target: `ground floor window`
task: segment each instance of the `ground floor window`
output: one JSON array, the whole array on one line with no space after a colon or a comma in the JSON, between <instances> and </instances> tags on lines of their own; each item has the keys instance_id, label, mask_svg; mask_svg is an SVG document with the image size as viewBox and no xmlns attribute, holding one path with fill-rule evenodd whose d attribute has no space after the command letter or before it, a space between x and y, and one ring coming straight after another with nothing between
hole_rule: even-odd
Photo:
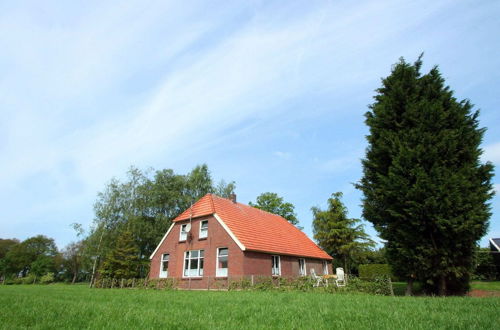
<instances>
[{"instance_id":1,"label":"ground floor window","mask_svg":"<svg viewBox=\"0 0 500 330\"><path fill-rule=\"evenodd\" d=\"M216 276L221 277L227 277L228 275L228 248L218 248L217 251L217 261Z\"/></svg>"},{"instance_id":2,"label":"ground floor window","mask_svg":"<svg viewBox=\"0 0 500 330\"><path fill-rule=\"evenodd\" d=\"M164 278L168 277L168 270L169 258L169 254L162 254L160 269L160 278Z\"/></svg>"},{"instance_id":3,"label":"ground floor window","mask_svg":"<svg viewBox=\"0 0 500 330\"><path fill-rule=\"evenodd\" d=\"M300 258L298 259L299 263L299 275L302 276L306 276L307 274L306 270L306 266L305 259L304 258Z\"/></svg>"},{"instance_id":4,"label":"ground floor window","mask_svg":"<svg viewBox=\"0 0 500 330\"><path fill-rule=\"evenodd\" d=\"M272 256L272 274L273 276L277 276L281 275L280 264L280 256Z\"/></svg>"},{"instance_id":5,"label":"ground floor window","mask_svg":"<svg viewBox=\"0 0 500 330\"><path fill-rule=\"evenodd\" d=\"M204 250L192 250L185 252L184 265L184 277L199 277L203 276L204 256Z\"/></svg>"},{"instance_id":6,"label":"ground floor window","mask_svg":"<svg viewBox=\"0 0 500 330\"><path fill-rule=\"evenodd\" d=\"M323 273L324 275L328 275L328 265L327 261L323 261Z\"/></svg>"}]
</instances>

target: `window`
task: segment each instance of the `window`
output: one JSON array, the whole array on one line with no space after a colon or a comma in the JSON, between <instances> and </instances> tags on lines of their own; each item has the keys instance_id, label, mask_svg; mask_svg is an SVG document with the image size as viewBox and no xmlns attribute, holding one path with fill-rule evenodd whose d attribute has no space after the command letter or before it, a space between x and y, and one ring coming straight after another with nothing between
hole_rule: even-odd
<instances>
[{"instance_id":1,"label":"window","mask_svg":"<svg viewBox=\"0 0 500 330\"><path fill-rule=\"evenodd\" d=\"M279 276L280 274L280 256L272 256L272 275L275 276Z\"/></svg>"},{"instance_id":2,"label":"window","mask_svg":"<svg viewBox=\"0 0 500 330\"><path fill-rule=\"evenodd\" d=\"M208 220L202 220L200 223L200 227L199 238L207 238L208 234Z\"/></svg>"},{"instance_id":3,"label":"window","mask_svg":"<svg viewBox=\"0 0 500 330\"><path fill-rule=\"evenodd\" d=\"M184 271L184 277L199 277L203 276L204 254L204 250L194 250L185 252Z\"/></svg>"},{"instance_id":4,"label":"window","mask_svg":"<svg viewBox=\"0 0 500 330\"><path fill-rule=\"evenodd\" d=\"M160 273L159 277L161 278L165 278L168 277L168 268L169 258L169 254L162 254L160 269Z\"/></svg>"},{"instance_id":5,"label":"window","mask_svg":"<svg viewBox=\"0 0 500 330\"><path fill-rule=\"evenodd\" d=\"M327 261L323 261L323 273L324 275L328 275L328 265Z\"/></svg>"},{"instance_id":6,"label":"window","mask_svg":"<svg viewBox=\"0 0 500 330\"><path fill-rule=\"evenodd\" d=\"M227 277L228 275L228 248L218 248L217 251L217 259L216 276L221 277Z\"/></svg>"},{"instance_id":7,"label":"window","mask_svg":"<svg viewBox=\"0 0 500 330\"><path fill-rule=\"evenodd\" d=\"M185 241L187 238L188 233L187 229L187 225L189 224L182 224L181 227L180 231L180 235L179 240L181 241Z\"/></svg>"},{"instance_id":8,"label":"window","mask_svg":"<svg viewBox=\"0 0 500 330\"><path fill-rule=\"evenodd\" d=\"M300 258L298 259L299 263L299 275L302 276L306 276L307 274L306 270L306 266L305 259L304 258Z\"/></svg>"}]
</instances>

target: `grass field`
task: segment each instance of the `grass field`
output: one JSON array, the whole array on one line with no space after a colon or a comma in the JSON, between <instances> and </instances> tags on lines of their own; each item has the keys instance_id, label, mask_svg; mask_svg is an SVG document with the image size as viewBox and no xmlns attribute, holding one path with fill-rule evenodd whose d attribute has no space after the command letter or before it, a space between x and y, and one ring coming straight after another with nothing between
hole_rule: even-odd
<instances>
[{"instance_id":1,"label":"grass field","mask_svg":"<svg viewBox=\"0 0 500 330\"><path fill-rule=\"evenodd\" d=\"M392 329L401 328L424 329L444 328L455 329L497 329L500 321L500 298L456 298L391 297L348 294L333 294L313 292L283 292L269 291L265 292L245 291L240 292L188 291L168 291L117 289L90 289L82 285L60 285L32 285L0 286L0 327L4 329L35 328L45 329L64 328L87 328L136 329L154 328L163 329L193 329L216 328L238 329L257 328L277 328L296 329L329 328L370 329L379 328Z\"/></svg>"},{"instance_id":2,"label":"grass field","mask_svg":"<svg viewBox=\"0 0 500 330\"><path fill-rule=\"evenodd\" d=\"M471 283L471 287L472 289L481 290L496 291L500 291L500 281L496 281L494 282L473 282Z\"/></svg>"}]
</instances>

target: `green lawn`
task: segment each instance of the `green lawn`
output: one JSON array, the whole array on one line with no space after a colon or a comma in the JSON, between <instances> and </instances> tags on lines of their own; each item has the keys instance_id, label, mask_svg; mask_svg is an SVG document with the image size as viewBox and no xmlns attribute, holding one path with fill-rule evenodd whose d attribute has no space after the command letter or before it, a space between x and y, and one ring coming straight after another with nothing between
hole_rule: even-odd
<instances>
[{"instance_id":1,"label":"green lawn","mask_svg":"<svg viewBox=\"0 0 500 330\"><path fill-rule=\"evenodd\" d=\"M81 285L59 285L46 286L36 285L0 286L0 327L4 329L34 328L53 329L57 328L166 329L190 329L219 328L236 329L259 328L311 329L315 328L332 329L415 328L422 329L447 328L451 329L462 328L493 329L498 327L499 322L500 298L457 298L390 297L348 294L332 294L316 292L266 292L244 291L240 292L188 291L168 291L117 289L90 289Z\"/></svg>"},{"instance_id":2,"label":"green lawn","mask_svg":"<svg viewBox=\"0 0 500 330\"><path fill-rule=\"evenodd\" d=\"M496 281L488 282L484 281L486 282L472 282L471 284L471 288L474 289L480 290L495 291L500 291L500 281Z\"/></svg>"}]
</instances>

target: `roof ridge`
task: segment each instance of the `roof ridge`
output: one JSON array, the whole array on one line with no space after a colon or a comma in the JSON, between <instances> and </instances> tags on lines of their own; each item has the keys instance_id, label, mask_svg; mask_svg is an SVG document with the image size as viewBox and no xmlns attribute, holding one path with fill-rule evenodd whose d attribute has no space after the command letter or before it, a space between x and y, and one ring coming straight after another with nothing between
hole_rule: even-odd
<instances>
[{"instance_id":1,"label":"roof ridge","mask_svg":"<svg viewBox=\"0 0 500 330\"><path fill-rule=\"evenodd\" d=\"M216 213L215 207L213 199L213 194L211 193L206 194L209 195L210 202L211 204L212 214L215 213Z\"/></svg>"}]
</instances>

